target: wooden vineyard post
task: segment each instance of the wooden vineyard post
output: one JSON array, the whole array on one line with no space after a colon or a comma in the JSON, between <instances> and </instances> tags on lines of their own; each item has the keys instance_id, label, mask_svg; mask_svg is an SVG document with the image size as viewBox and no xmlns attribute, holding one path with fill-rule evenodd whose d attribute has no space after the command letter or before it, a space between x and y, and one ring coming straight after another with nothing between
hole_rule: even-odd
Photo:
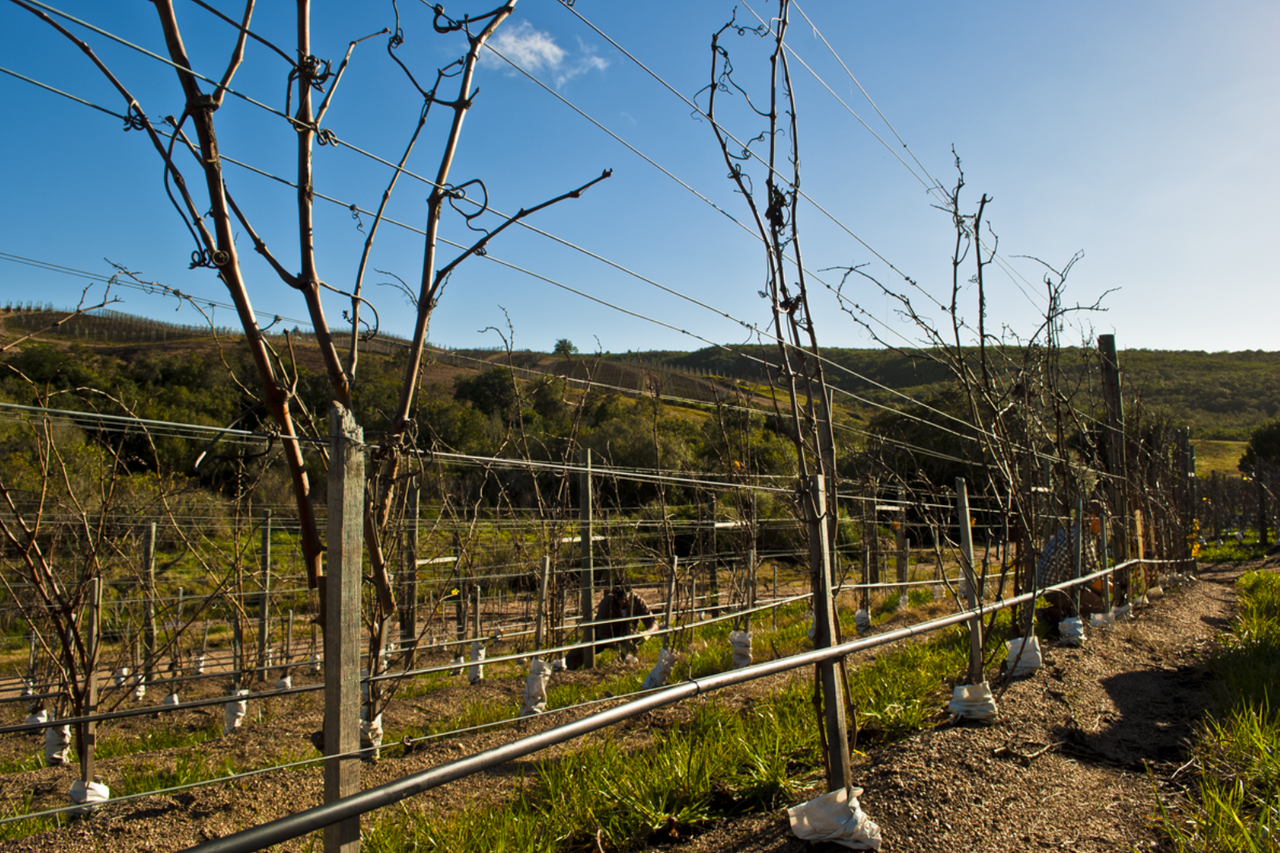
<instances>
[{"instance_id":1,"label":"wooden vineyard post","mask_svg":"<svg viewBox=\"0 0 1280 853\"><path fill-rule=\"evenodd\" d=\"M778 580L778 567L776 562L772 563L773 583L773 593L774 605L771 609L772 619L772 630L777 631L777 618L779 589Z\"/></svg>"},{"instance_id":2,"label":"wooden vineyard post","mask_svg":"<svg viewBox=\"0 0 1280 853\"><path fill-rule=\"evenodd\" d=\"M364 498L364 466L362 433L350 412L336 402L331 413L331 438L328 495L326 594L326 623L324 627L325 707L324 730L324 754L331 757L324 762L324 800L327 804L361 791L359 746L360 660L360 586L362 574L362 517ZM355 817L324 828L324 853L358 853L360 846L360 819Z\"/></svg>"},{"instance_id":3,"label":"wooden vineyard post","mask_svg":"<svg viewBox=\"0 0 1280 853\"><path fill-rule=\"evenodd\" d=\"M744 621L743 631L749 632L752 618L751 612L756 606L758 597L757 580L757 554L755 520L756 510L755 494L751 493L748 497L747 511L748 515L745 526L745 534L747 538L746 559L746 585L747 589L745 606L748 611Z\"/></svg>"},{"instance_id":4,"label":"wooden vineyard post","mask_svg":"<svg viewBox=\"0 0 1280 853\"><path fill-rule=\"evenodd\" d=\"M1107 491L1111 510L1110 515L1120 527L1110 532L1109 538L1116 562L1124 562L1130 558L1130 518L1126 452L1125 421L1114 335L1099 335L1098 343L1101 359L1101 381L1106 412L1107 460ZM1124 603L1129 603L1129 593L1131 570L1125 569L1119 585Z\"/></svg>"},{"instance_id":5,"label":"wooden vineyard post","mask_svg":"<svg viewBox=\"0 0 1280 853\"><path fill-rule=\"evenodd\" d=\"M536 612L534 647L535 653L541 651L544 641L544 627L547 616L548 593L551 568L551 560L550 556L543 556Z\"/></svg>"},{"instance_id":6,"label":"wooden vineyard post","mask_svg":"<svg viewBox=\"0 0 1280 853\"><path fill-rule=\"evenodd\" d=\"M263 681L267 680L267 659L270 628L269 611L271 545L270 535L272 518L270 510L265 510L263 514L260 565L261 576L259 597L257 666L260 667L258 679Z\"/></svg>"},{"instance_id":7,"label":"wooden vineyard post","mask_svg":"<svg viewBox=\"0 0 1280 853\"><path fill-rule=\"evenodd\" d=\"M905 610L909 603L909 589L906 585L909 581L909 557L908 542L906 534L906 498L904 489L899 488L898 496L899 508L896 526L897 566L897 583L904 585L899 587L899 609Z\"/></svg>"},{"instance_id":8,"label":"wooden vineyard post","mask_svg":"<svg viewBox=\"0 0 1280 853\"><path fill-rule=\"evenodd\" d=\"M862 594L860 598L860 607L870 614L870 586L872 582L872 551L871 540L875 533L874 528L868 517L868 502L864 499L861 504L862 554Z\"/></svg>"},{"instance_id":9,"label":"wooden vineyard post","mask_svg":"<svg viewBox=\"0 0 1280 853\"><path fill-rule=\"evenodd\" d=\"M1083 497L1077 496L1075 510L1075 524L1071 527L1072 539L1071 544L1074 562L1074 577L1078 580L1084 573L1084 527L1086 523L1084 516ZM1072 588L1072 598L1075 616L1081 616L1081 602L1082 588L1078 585Z\"/></svg>"},{"instance_id":10,"label":"wooden vineyard post","mask_svg":"<svg viewBox=\"0 0 1280 853\"><path fill-rule=\"evenodd\" d=\"M1108 529L1109 520L1104 509L1102 513L1101 536L1100 544L1101 548L1099 563L1099 568L1109 568L1111 564L1110 559ZM1111 575L1106 575L1103 580L1102 588L1103 592L1103 612L1110 614L1113 608L1112 593L1112 580Z\"/></svg>"},{"instance_id":11,"label":"wooden vineyard post","mask_svg":"<svg viewBox=\"0 0 1280 853\"><path fill-rule=\"evenodd\" d=\"M454 531L453 538L453 547L455 559L454 577L458 579L458 589L455 604L456 640L461 641L466 639L467 610L467 603L469 599L468 581L462 580L463 554L460 535Z\"/></svg>"},{"instance_id":12,"label":"wooden vineyard post","mask_svg":"<svg viewBox=\"0 0 1280 853\"><path fill-rule=\"evenodd\" d=\"M417 639L417 564L420 498L420 483L415 481L409 488L406 525L403 534L404 539L400 617L400 646L404 650L403 663L404 669L413 669L415 662Z\"/></svg>"},{"instance_id":13,"label":"wooden vineyard post","mask_svg":"<svg viewBox=\"0 0 1280 853\"><path fill-rule=\"evenodd\" d=\"M956 480L957 502L957 519L959 527L961 568L965 583L966 606L972 611L978 607L978 588L974 568L974 560L970 514L966 483L964 478L958 476ZM982 623L980 614L974 614L969 623L970 651L969 655L968 672L969 683L977 685L983 682Z\"/></svg>"},{"instance_id":14,"label":"wooden vineyard post","mask_svg":"<svg viewBox=\"0 0 1280 853\"><path fill-rule=\"evenodd\" d=\"M671 636L670 629L672 624L677 585L678 565L678 556L673 555L667 589L666 604L662 626L664 632L663 639L663 647L668 649L671 645Z\"/></svg>"},{"instance_id":15,"label":"wooden vineyard post","mask_svg":"<svg viewBox=\"0 0 1280 853\"><path fill-rule=\"evenodd\" d=\"M1268 528L1269 516L1267 502L1266 476L1261 469L1263 464L1260 459L1254 470L1254 480L1257 488L1258 504L1258 515L1257 519L1259 536L1259 545L1264 548L1269 547ZM1192 477L1195 475L1192 468Z\"/></svg>"},{"instance_id":16,"label":"wooden vineyard post","mask_svg":"<svg viewBox=\"0 0 1280 853\"><path fill-rule=\"evenodd\" d=\"M709 531L710 554L708 568L708 587L707 592L711 601L711 607L710 614L713 619L720 616L719 604L720 600L718 578L718 566L719 556L716 520L718 505L718 497L713 493L709 500Z\"/></svg>"},{"instance_id":17,"label":"wooden vineyard post","mask_svg":"<svg viewBox=\"0 0 1280 853\"><path fill-rule=\"evenodd\" d=\"M86 666L85 701L80 715L90 717L96 714L98 698L97 668L100 644L101 578L93 578L90 582L84 619L85 623L84 639L89 645ZM95 769L96 721L89 720L79 725L77 750L79 757L81 779L88 791L88 785L94 782Z\"/></svg>"},{"instance_id":18,"label":"wooden vineyard post","mask_svg":"<svg viewBox=\"0 0 1280 853\"><path fill-rule=\"evenodd\" d=\"M157 631L155 621L155 573L156 523L152 522L149 526L145 542L144 559L144 575L145 579L143 629L144 656L141 666L143 683L150 683L152 679L152 671L157 640Z\"/></svg>"},{"instance_id":19,"label":"wooden vineyard post","mask_svg":"<svg viewBox=\"0 0 1280 853\"><path fill-rule=\"evenodd\" d=\"M829 648L835 644L836 635L832 591L832 578L828 532L825 478L819 474L809 477L807 498L805 502L810 542L810 566L814 615L814 644L816 649ZM825 660L817 666L823 711L828 791L848 789L851 784L850 758L848 745L843 676L843 660Z\"/></svg>"},{"instance_id":20,"label":"wooden vineyard post","mask_svg":"<svg viewBox=\"0 0 1280 853\"><path fill-rule=\"evenodd\" d=\"M592 510L591 453L590 448L581 448L582 469L580 483L581 572L580 583L580 642L584 643L583 654L583 669L593 669L595 660L594 633L592 622L594 603L594 577L592 531Z\"/></svg>"}]
</instances>

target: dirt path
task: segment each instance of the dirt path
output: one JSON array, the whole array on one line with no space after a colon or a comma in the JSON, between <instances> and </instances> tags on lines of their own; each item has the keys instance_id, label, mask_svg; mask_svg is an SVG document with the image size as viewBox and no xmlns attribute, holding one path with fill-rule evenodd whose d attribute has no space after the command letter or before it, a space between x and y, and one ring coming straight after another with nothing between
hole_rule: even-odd
<instances>
[{"instance_id":1,"label":"dirt path","mask_svg":"<svg viewBox=\"0 0 1280 853\"><path fill-rule=\"evenodd\" d=\"M1029 678L1014 681L999 700L1000 722L991 726L942 726L874 751L856 765L855 778L864 789L862 808L883 828L884 850L905 853L952 853L972 850L987 853L1056 849L1101 852L1160 849L1161 840L1153 825L1155 785L1167 779L1182 765L1184 745L1205 706L1203 658L1216 636L1228 626L1237 599L1231 585L1245 567L1205 567L1200 581L1178 587L1140 611L1138 618L1105 631L1092 632L1084 649L1047 648L1045 667ZM848 849L832 843L810 844L792 837L784 811L773 815L727 821L696 839L687 851L746 851L750 853L829 853ZM1015 757L1032 755L1050 746L1031 761Z\"/></svg>"},{"instance_id":2,"label":"dirt path","mask_svg":"<svg viewBox=\"0 0 1280 853\"><path fill-rule=\"evenodd\" d=\"M1204 707L1202 656L1232 616L1235 597L1230 585L1243 567L1208 568L1200 581L1177 588L1141 611L1138 619L1092 635L1084 649L1046 648L1046 666L1031 677L1013 682L999 699L1000 722L991 726L940 726L901 742L874 749L856 765L855 778L864 789L863 807L883 828L886 851L1016 851L1065 848L1077 851L1150 850L1160 842L1152 826L1153 790L1147 767L1158 781L1180 767L1183 744ZM0 851L76 853L80 851L169 851L319 803L321 792L318 772L282 771L234 786L209 787L119 806L52 833L0 845ZM686 844L662 849L695 853L726 850L762 852L845 850L837 845L810 845L794 838L783 812L722 820ZM199 750L212 758L247 761L271 749L271 742L302 743L319 726L319 697L286 707L268 699L268 716L246 733L206 743ZM365 767L365 785L377 784L566 721L563 715L553 715L509 729L430 746L410 756ZM450 806L511 789L523 769L518 762L422 795L413 804ZM46 769L0 779L0 796L16 806L24 789L65 796L66 771ZM515 703L520 685L486 681L482 688ZM426 697L410 701L429 719ZM1029 762L1017 758L1051 747Z\"/></svg>"}]
</instances>

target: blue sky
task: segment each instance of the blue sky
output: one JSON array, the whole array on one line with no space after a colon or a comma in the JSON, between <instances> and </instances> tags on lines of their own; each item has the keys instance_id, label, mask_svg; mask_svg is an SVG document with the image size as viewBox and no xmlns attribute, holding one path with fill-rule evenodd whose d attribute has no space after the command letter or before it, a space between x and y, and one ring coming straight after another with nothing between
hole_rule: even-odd
<instances>
[{"instance_id":1,"label":"blue sky","mask_svg":"<svg viewBox=\"0 0 1280 853\"><path fill-rule=\"evenodd\" d=\"M924 188L930 176L948 187L955 181L952 145L964 161L966 208L989 194L988 215L1011 275L991 269L989 323L1024 335L1035 328L1044 302L1037 257L1058 268L1083 250L1068 282L1067 302L1091 303L1107 290L1106 311L1085 317L1095 332L1114 332L1121 348L1230 350L1277 349L1277 155L1280 151L1280 6L1272 2L889 3L807 0L794 11L788 44L889 146L883 145L794 58L791 63L799 102L803 189L826 213L805 202L799 220L806 266L825 282L838 283L836 268L860 264L887 284L901 283L851 233L938 299L950 288L950 222ZM449 346L500 346L490 327L513 330L515 347L547 350L561 337L586 350L686 349L748 340L746 325L767 323L761 248L734 222L588 122L495 56L481 67L451 180L482 179L497 211L534 205L613 169L613 177L529 223L629 270L634 276L536 233L515 228L454 274L431 323L431 342ZM120 121L0 73L6 132L0 135L0 252L109 275L104 257L204 300L226 303L227 295L211 271L187 269L193 243L164 194L159 160L141 133L123 133ZM687 99L708 83L710 37L733 13L736 4L711 0L639 4L578 0L572 11L556 0L522 0L494 44L505 56L731 215L746 222L707 122L583 21L587 19ZM389 160L398 158L422 104L377 37L359 45L325 123L343 141ZM317 203L317 240L322 278L339 289L350 288L364 238L347 205L376 209L390 170L341 145L316 148L316 189L343 204ZM30 13L0 3L1 66L116 111L123 101L75 47ZM294 172L295 137L281 117L230 96L216 116L223 154L285 178ZM286 267L297 268L294 190L231 165L229 188ZM89 42L155 120L181 110L181 95L171 69L98 34L67 24ZM312 52L337 63L350 41L395 23L391 2L316 3ZM153 51L165 52L151 4L60 0L52 6ZM405 41L397 55L423 80L463 52L459 38L435 34L427 6L400 2ZM74 303L86 281L0 259L0 301ZM220 78L235 31L187 0L174 0L197 71ZM384 227L374 251L370 284L421 276L422 239L407 228ZM232 88L282 110L288 67L282 58L252 42ZM240 237L255 309L306 327L304 306ZM873 341L811 280L819 340L826 346L871 346ZM850 282L850 292L890 341L908 343L920 337L868 283ZM760 95L768 44L750 35L727 40L742 84ZM121 288L119 309L194 324L199 315L173 299ZM408 335L411 311L396 288L375 285L368 292L388 333ZM400 223L422 227L428 186L411 179L400 182L389 211ZM263 4L251 29L290 50L293 4ZM409 168L434 175L445 125L437 112ZM759 132L737 99L723 118L742 139ZM823 42L824 37L890 122L889 128ZM770 12L764 2L736 6L740 23ZM452 215L442 234L467 243L466 225ZM326 299L331 324L341 326L345 299ZM484 3L453 3L449 14L485 12ZM238 19L238 3L213 0L217 8ZM967 316L975 319L974 293L966 289ZM580 291L633 314L591 301L564 288ZM217 310L218 323L235 323L230 310Z\"/></svg>"}]
</instances>

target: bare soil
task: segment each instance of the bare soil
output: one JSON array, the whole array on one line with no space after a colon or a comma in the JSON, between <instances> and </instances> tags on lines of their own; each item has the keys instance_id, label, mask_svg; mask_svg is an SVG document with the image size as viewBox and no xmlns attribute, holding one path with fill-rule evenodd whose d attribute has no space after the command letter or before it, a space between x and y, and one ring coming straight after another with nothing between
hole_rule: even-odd
<instances>
[{"instance_id":1,"label":"bare soil","mask_svg":"<svg viewBox=\"0 0 1280 853\"><path fill-rule=\"evenodd\" d=\"M1176 783L1186 744L1208 700L1204 657L1235 612L1232 582L1247 566L1205 566L1200 581L1174 588L1138 612L1137 618L1104 631L1093 631L1083 649L1045 647L1046 665L1032 676L1010 682L998 696L1000 719L993 725L953 725L940 714L937 726L905 740L871 749L856 758L855 775L864 809L883 828L884 850L909 851L1151 850L1163 844L1153 822L1157 795ZM77 853L81 851L172 851L321 803L322 783L319 769L280 771L247 780L114 805L59 830L0 845L0 851ZM244 730L199 746L198 753L218 762L228 756L244 764L307 751L311 734L321 726L319 693L257 702L261 711ZM688 839L654 848L695 853L726 850L772 853L845 850L835 844L811 844L792 837L784 810L717 821ZM364 785L371 786L565 722L567 714L555 714L511 726L429 743L405 757L363 766ZM424 793L404 805L411 808L449 808L511 794L545 753ZM387 713L394 729L456 710L462 694L481 690L514 707L519 704L519 679L494 679L474 688L462 684L422 697L397 701ZM31 794L34 808L63 805L74 771L70 768L46 768L0 777L0 799L11 813ZM101 762L99 772L108 785L138 762L170 767L185 750L175 749ZM611 735L641 743L653 736L653 728L687 715L688 709L675 708L636 721ZM218 707L178 713L178 725L201 727L222 713ZM0 760L15 750L39 750L34 736L10 737L0 745ZM140 734L151 722L144 719L112 725L111 732ZM735 695L740 700L777 686L764 680ZM571 672L562 677L589 679L609 674ZM306 839L276 849L307 850ZM1274 571L1280 559L1262 565Z\"/></svg>"}]
</instances>

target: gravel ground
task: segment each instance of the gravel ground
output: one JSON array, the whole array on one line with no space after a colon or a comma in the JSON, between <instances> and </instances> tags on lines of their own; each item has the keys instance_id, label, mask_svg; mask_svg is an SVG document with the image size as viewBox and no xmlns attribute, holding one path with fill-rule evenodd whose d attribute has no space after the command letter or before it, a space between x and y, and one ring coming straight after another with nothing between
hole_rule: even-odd
<instances>
[{"instance_id":1,"label":"gravel ground","mask_svg":"<svg viewBox=\"0 0 1280 853\"><path fill-rule=\"evenodd\" d=\"M929 852L981 850L985 853L1047 849L1098 851L1159 849L1160 839L1152 824L1155 791L1181 767L1183 748L1205 703L1201 660L1234 611L1231 583L1244 567L1204 567L1201 581L1180 586L1140 611L1137 619L1091 635L1084 649L1045 648L1045 666L1032 676L1011 682L998 699L1000 719L993 725L939 725L909 739L873 749L856 760L854 773L866 812L883 828L884 850ZM320 803L322 783L318 771L282 771L232 786L217 786L115 806L54 832L0 845L0 852L170 851ZM292 700L266 700L263 717L247 730L200 746L203 756L247 762L288 749L298 753L321 719L318 695ZM661 847L673 851L833 851L847 848L799 841L790 834L785 811L721 820L685 843ZM430 745L403 758L364 766L364 785L371 786L565 721L566 715L553 715L503 730ZM535 760L531 757L414 798L412 807L451 806L511 791ZM64 802L72 771L54 768L0 777L0 800L14 810L28 794L51 803ZM403 722L429 718L458 697L435 695L400 703L390 717ZM481 688L517 705L519 685L490 681ZM653 719L636 721L617 736L650 738ZM151 753L144 760L159 765L176 759L175 755ZM104 773L122 773L121 761L104 764ZM671 708L659 716L670 720L683 712ZM276 849L307 850L304 841Z\"/></svg>"}]
</instances>

